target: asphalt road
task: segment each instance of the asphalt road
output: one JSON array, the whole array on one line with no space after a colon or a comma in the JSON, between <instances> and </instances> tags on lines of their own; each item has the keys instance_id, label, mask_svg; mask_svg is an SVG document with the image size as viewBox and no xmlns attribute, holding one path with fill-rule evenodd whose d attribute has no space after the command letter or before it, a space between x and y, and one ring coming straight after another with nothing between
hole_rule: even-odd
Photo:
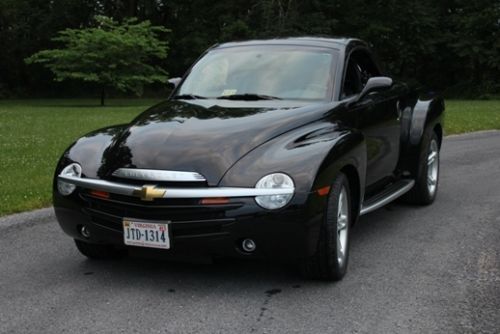
<instances>
[{"instance_id":1,"label":"asphalt road","mask_svg":"<svg viewBox=\"0 0 500 334\"><path fill-rule=\"evenodd\" d=\"M343 281L338 283L303 281L290 266L264 263L226 262L213 265L173 263L136 258L115 262L92 263L78 254L71 240L63 234L56 224L50 208L0 219L0 333L112 333L438 333L500 333L500 131L445 138L442 152L440 189L437 201L430 207L414 207L395 204L363 217L353 231L349 272Z\"/></svg>"}]
</instances>

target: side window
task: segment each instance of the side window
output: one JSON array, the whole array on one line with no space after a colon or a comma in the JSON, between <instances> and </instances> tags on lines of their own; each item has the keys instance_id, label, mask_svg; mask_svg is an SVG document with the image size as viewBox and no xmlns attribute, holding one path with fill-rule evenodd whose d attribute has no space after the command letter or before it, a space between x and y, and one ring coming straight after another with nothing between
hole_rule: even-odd
<instances>
[{"instance_id":1,"label":"side window","mask_svg":"<svg viewBox=\"0 0 500 334\"><path fill-rule=\"evenodd\" d=\"M369 78L382 75L381 74L371 55L367 50L361 50L356 53L356 58L361 70L361 78L363 86L365 85Z\"/></svg>"},{"instance_id":2,"label":"side window","mask_svg":"<svg viewBox=\"0 0 500 334\"><path fill-rule=\"evenodd\" d=\"M342 93L342 99L354 95L358 94L362 90L363 86L361 78L361 74L360 67L352 56L349 60L346 71L344 81Z\"/></svg>"},{"instance_id":3,"label":"side window","mask_svg":"<svg viewBox=\"0 0 500 334\"><path fill-rule=\"evenodd\" d=\"M380 72L371 55L367 50L362 49L352 52L349 58L344 80L343 88L341 97L342 99L360 93L369 78L376 76L380 76Z\"/></svg>"}]
</instances>

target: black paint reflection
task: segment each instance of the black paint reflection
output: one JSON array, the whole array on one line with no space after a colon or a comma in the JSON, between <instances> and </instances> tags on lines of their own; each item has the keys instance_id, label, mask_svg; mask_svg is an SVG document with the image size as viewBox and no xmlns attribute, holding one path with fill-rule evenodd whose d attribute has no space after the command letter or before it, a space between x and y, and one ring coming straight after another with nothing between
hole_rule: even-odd
<instances>
[{"instance_id":1,"label":"black paint reflection","mask_svg":"<svg viewBox=\"0 0 500 334\"><path fill-rule=\"evenodd\" d=\"M132 152L126 144L126 140L130 135L130 129L125 129L115 134L115 136L110 145L104 151L102 157L101 164L97 172L97 176L100 178L105 178L110 176L113 171L121 167L128 167L132 168L135 167L132 163Z\"/></svg>"},{"instance_id":2,"label":"black paint reflection","mask_svg":"<svg viewBox=\"0 0 500 334\"><path fill-rule=\"evenodd\" d=\"M251 150L272 138L289 130L318 119L326 113L331 105L321 105L295 106L289 102L253 103L234 101L199 100L201 101L168 101L153 107L137 117L130 125L115 132L109 146L104 149L97 174L101 178L108 178L114 170L122 167L192 171L198 172L204 175L210 185L216 185L228 169L238 160Z\"/></svg>"},{"instance_id":3,"label":"black paint reflection","mask_svg":"<svg viewBox=\"0 0 500 334\"><path fill-rule=\"evenodd\" d=\"M210 100L204 101L200 100L195 102L193 101L168 101L155 106L146 111L137 117L134 121L135 125L146 125L151 122L168 121L173 121L181 123L187 119L194 118L202 120L215 118L222 119L237 118L250 116L270 110L275 110L276 108L257 107L249 108L239 103L235 103L230 107L223 107L217 104L213 104L215 100Z\"/></svg>"}]
</instances>

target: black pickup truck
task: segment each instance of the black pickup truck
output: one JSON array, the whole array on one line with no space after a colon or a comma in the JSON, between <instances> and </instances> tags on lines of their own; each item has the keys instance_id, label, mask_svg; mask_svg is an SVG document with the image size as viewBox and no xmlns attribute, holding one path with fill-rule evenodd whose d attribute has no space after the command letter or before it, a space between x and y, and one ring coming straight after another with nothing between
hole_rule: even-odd
<instances>
[{"instance_id":1,"label":"black pickup truck","mask_svg":"<svg viewBox=\"0 0 500 334\"><path fill-rule=\"evenodd\" d=\"M129 123L97 130L79 139L67 149L57 165L53 186L54 209L62 229L74 239L80 252L93 259L118 257L140 247L152 248L165 255L175 257L189 255L211 257L268 258L292 261L298 264L306 277L338 281L345 275L349 256L349 234L358 218L396 199L423 205L431 204L436 197L439 174L439 155L443 134L444 103L442 97L423 94L403 83L396 82L382 73L366 43L356 39L337 39L304 37L227 43L214 46L205 52L183 77L169 80L175 87L168 100L146 110Z\"/></svg>"}]
</instances>

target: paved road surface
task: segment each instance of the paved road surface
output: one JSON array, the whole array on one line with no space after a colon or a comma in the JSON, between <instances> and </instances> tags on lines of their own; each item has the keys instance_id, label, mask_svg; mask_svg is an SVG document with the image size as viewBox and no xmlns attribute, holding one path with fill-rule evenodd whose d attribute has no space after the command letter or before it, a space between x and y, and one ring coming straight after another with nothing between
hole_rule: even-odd
<instances>
[{"instance_id":1,"label":"paved road surface","mask_svg":"<svg viewBox=\"0 0 500 334\"><path fill-rule=\"evenodd\" d=\"M353 232L349 273L343 281L335 284L301 280L290 266L256 263L228 262L214 265L180 264L133 259L116 262L93 263L79 255L70 240L58 228L50 209L0 219L0 333L82 333L86 332L161 333L500 333L500 131L446 138L443 146L441 183L437 201L431 207L409 207L396 204L363 217Z\"/></svg>"}]
</instances>

